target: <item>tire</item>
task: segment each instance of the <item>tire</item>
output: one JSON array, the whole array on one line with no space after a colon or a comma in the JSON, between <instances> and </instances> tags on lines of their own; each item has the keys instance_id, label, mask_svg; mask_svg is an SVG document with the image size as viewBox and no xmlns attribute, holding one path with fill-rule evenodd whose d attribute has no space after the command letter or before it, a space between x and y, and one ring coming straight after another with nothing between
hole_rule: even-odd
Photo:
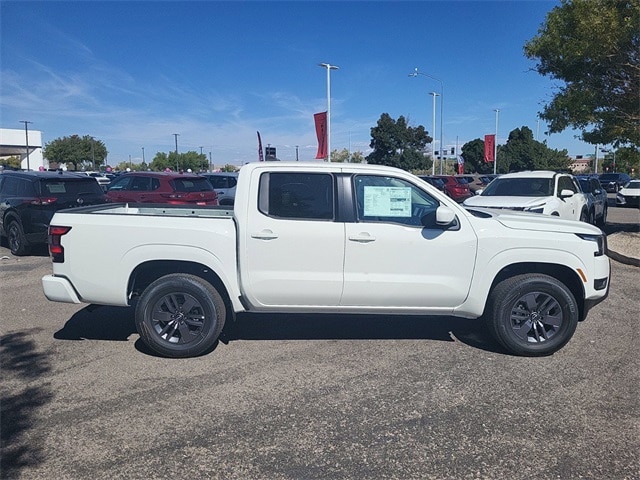
<instances>
[{"instance_id":1,"label":"tire","mask_svg":"<svg viewBox=\"0 0 640 480\"><path fill-rule=\"evenodd\" d=\"M145 289L138 302L135 313L135 321L138 332L145 344L155 352L166 357L179 358L198 356L206 352L214 346L225 323L226 309L223 299L217 290L209 283L197 276L185 274L170 274L156 280Z\"/></svg>"},{"instance_id":2,"label":"tire","mask_svg":"<svg viewBox=\"0 0 640 480\"><path fill-rule=\"evenodd\" d=\"M596 224L598 227L603 228L606 226L606 221L608 213L608 206L605 205L602 216L598 219L597 218Z\"/></svg>"},{"instance_id":3,"label":"tire","mask_svg":"<svg viewBox=\"0 0 640 480\"><path fill-rule=\"evenodd\" d=\"M7 231L7 240L9 248L12 254L16 256L22 256L26 255L30 252L31 248L25 236L21 224L17 219L11 222Z\"/></svg>"},{"instance_id":4,"label":"tire","mask_svg":"<svg viewBox=\"0 0 640 480\"><path fill-rule=\"evenodd\" d=\"M591 223L590 219L590 215L586 210L582 210L581 214L580 215L580 219L578 219L582 222L589 223Z\"/></svg>"},{"instance_id":5,"label":"tire","mask_svg":"<svg viewBox=\"0 0 640 480\"><path fill-rule=\"evenodd\" d=\"M501 282L491 292L485 315L486 323L496 340L510 353L521 356L546 356L554 353L566 345L575 332L578 321L578 305L572 293L564 284L552 277L540 274L514 276Z\"/></svg>"}]
</instances>

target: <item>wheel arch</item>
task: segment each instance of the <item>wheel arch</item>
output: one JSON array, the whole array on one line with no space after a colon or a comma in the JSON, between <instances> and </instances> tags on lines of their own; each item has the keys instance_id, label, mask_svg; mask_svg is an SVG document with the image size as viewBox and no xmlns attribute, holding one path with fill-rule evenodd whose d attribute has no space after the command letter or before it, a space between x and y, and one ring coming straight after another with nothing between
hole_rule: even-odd
<instances>
[{"instance_id":1,"label":"wheel arch","mask_svg":"<svg viewBox=\"0 0 640 480\"><path fill-rule=\"evenodd\" d=\"M221 278L210 268L200 263L191 261L171 260L150 260L140 264L132 271L128 281L127 294L130 297L138 297L152 283L156 280L166 275L180 273L194 275L210 283L219 293L223 299L227 310L227 319L230 321L234 311L233 304L227 288Z\"/></svg>"},{"instance_id":2,"label":"wheel arch","mask_svg":"<svg viewBox=\"0 0 640 480\"><path fill-rule=\"evenodd\" d=\"M584 304L585 293L582 282L577 273L567 266L550 263L528 262L523 262L506 266L500 270L493 280L490 291L494 289L497 284L508 278L523 274L545 274L556 279L564 284L572 293L578 305L579 311L579 320L583 321L586 315Z\"/></svg>"}]
</instances>

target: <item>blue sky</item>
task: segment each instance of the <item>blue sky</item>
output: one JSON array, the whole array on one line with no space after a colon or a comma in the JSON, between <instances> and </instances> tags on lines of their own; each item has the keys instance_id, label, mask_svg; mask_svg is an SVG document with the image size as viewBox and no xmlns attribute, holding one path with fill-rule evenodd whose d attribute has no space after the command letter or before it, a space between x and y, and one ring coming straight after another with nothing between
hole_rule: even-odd
<instances>
[{"instance_id":1,"label":"blue sky","mask_svg":"<svg viewBox=\"0 0 640 480\"><path fill-rule=\"evenodd\" d=\"M591 154L595 147L576 140L574 131L546 136L546 124L536 116L560 84L533 71L534 63L523 55L523 44L537 34L548 12L560 2L540 1L288 2L259 1L135 2L123 1L41 2L3 0L0 4L1 38L0 127L23 128L22 119L34 122L28 127L43 132L43 143L68 135L90 135L106 143L110 165L125 161L141 162L143 150L148 163L158 151L174 151L177 132L179 151L211 152L214 165L239 164L257 160L257 130L264 144L275 146L280 160L296 160L296 144L300 161L314 159L317 145L312 115L327 108L326 71L317 64L326 62L340 67L331 73L331 147L369 153L370 131L382 113L404 117L432 132L432 98L428 92L444 90L443 143L449 149L494 132L498 108L498 140L503 144L511 130L526 126L551 148L566 149L570 155ZM440 108L437 104L436 139L440 139ZM442 83L425 76L408 77L415 68Z\"/></svg>"}]
</instances>

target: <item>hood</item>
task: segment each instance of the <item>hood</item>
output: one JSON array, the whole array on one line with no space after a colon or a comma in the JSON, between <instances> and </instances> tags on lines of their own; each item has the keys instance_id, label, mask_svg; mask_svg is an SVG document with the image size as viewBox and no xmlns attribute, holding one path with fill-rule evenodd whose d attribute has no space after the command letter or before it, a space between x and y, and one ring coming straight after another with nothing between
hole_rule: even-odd
<instances>
[{"instance_id":1,"label":"hood","mask_svg":"<svg viewBox=\"0 0 640 480\"><path fill-rule=\"evenodd\" d=\"M546 203L550 197L546 196L536 197L501 196L487 196L479 195L470 198L464 201L464 205L476 207L497 208L513 208L524 209L542 205Z\"/></svg>"},{"instance_id":2,"label":"hood","mask_svg":"<svg viewBox=\"0 0 640 480\"><path fill-rule=\"evenodd\" d=\"M494 220L499 222L507 228L522 230L526 230L548 232L570 233L596 235L604 233L599 228L585 222L573 220L562 219L556 216L525 212L520 212L508 210L499 211L490 209L474 208L472 209L480 211L484 214L491 216Z\"/></svg>"}]
</instances>

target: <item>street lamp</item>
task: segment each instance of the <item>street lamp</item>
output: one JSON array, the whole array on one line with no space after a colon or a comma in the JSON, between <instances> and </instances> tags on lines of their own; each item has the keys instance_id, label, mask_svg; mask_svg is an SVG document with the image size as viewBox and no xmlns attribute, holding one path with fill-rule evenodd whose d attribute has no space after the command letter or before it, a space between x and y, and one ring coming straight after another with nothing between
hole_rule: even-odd
<instances>
[{"instance_id":1,"label":"street lamp","mask_svg":"<svg viewBox=\"0 0 640 480\"><path fill-rule=\"evenodd\" d=\"M443 110L444 92L443 81L438 78L422 72L419 72L417 66L413 73L408 74L411 77L416 77L420 75L430 78L439 82L441 87L440 98L441 96L440 109L440 160L441 158L440 167L440 174L444 173L443 172L443 147L444 149L443 140ZM435 119L434 121L434 136L435 134ZM435 101L435 95L434 97L434 103Z\"/></svg>"},{"instance_id":2,"label":"street lamp","mask_svg":"<svg viewBox=\"0 0 640 480\"><path fill-rule=\"evenodd\" d=\"M145 147L141 147L142 151L142 160L143 164L146 164L145 159Z\"/></svg>"},{"instance_id":3,"label":"street lamp","mask_svg":"<svg viewBox=\"0 0 640 480\"><path fill-rule=\"evenodd\" d=\"M433 114L432 119L432 127L433 133L432 140L431 145L432 143L432 152L433 156L432 169L432 175L435 175L435 159L436 161L435 152L435 148L436 142L435 138L436 136L435 132L436 128L436 97L440 95L435 92L431 92L428 94L432 95Z\"/></svg>"},{"instance_id":4,"label":"street lamp","mask_svg":"<svg viewBox=\"0 0 640 480\"><path fill-rule=\"evenodd\" d=\"M330 71L339 69L338 66L331 65L328 63L321 63L317 65L327 69L327 161L331 163L331 128L330 91Z\"/></svg>"},{"instance_id":5,"label":"street lamp","mask_svg":"<svg viewBox=\"0 0 640 480\"><path fill-rule=\"evenodd\" d=\"M30 170L29 159L29 152L28 131L28 124L33 123L30 121L19 121L19 123L24 123L25 127L25 128L26 151L27 169L28 170Z\"/></svg>"}]
</instances>

